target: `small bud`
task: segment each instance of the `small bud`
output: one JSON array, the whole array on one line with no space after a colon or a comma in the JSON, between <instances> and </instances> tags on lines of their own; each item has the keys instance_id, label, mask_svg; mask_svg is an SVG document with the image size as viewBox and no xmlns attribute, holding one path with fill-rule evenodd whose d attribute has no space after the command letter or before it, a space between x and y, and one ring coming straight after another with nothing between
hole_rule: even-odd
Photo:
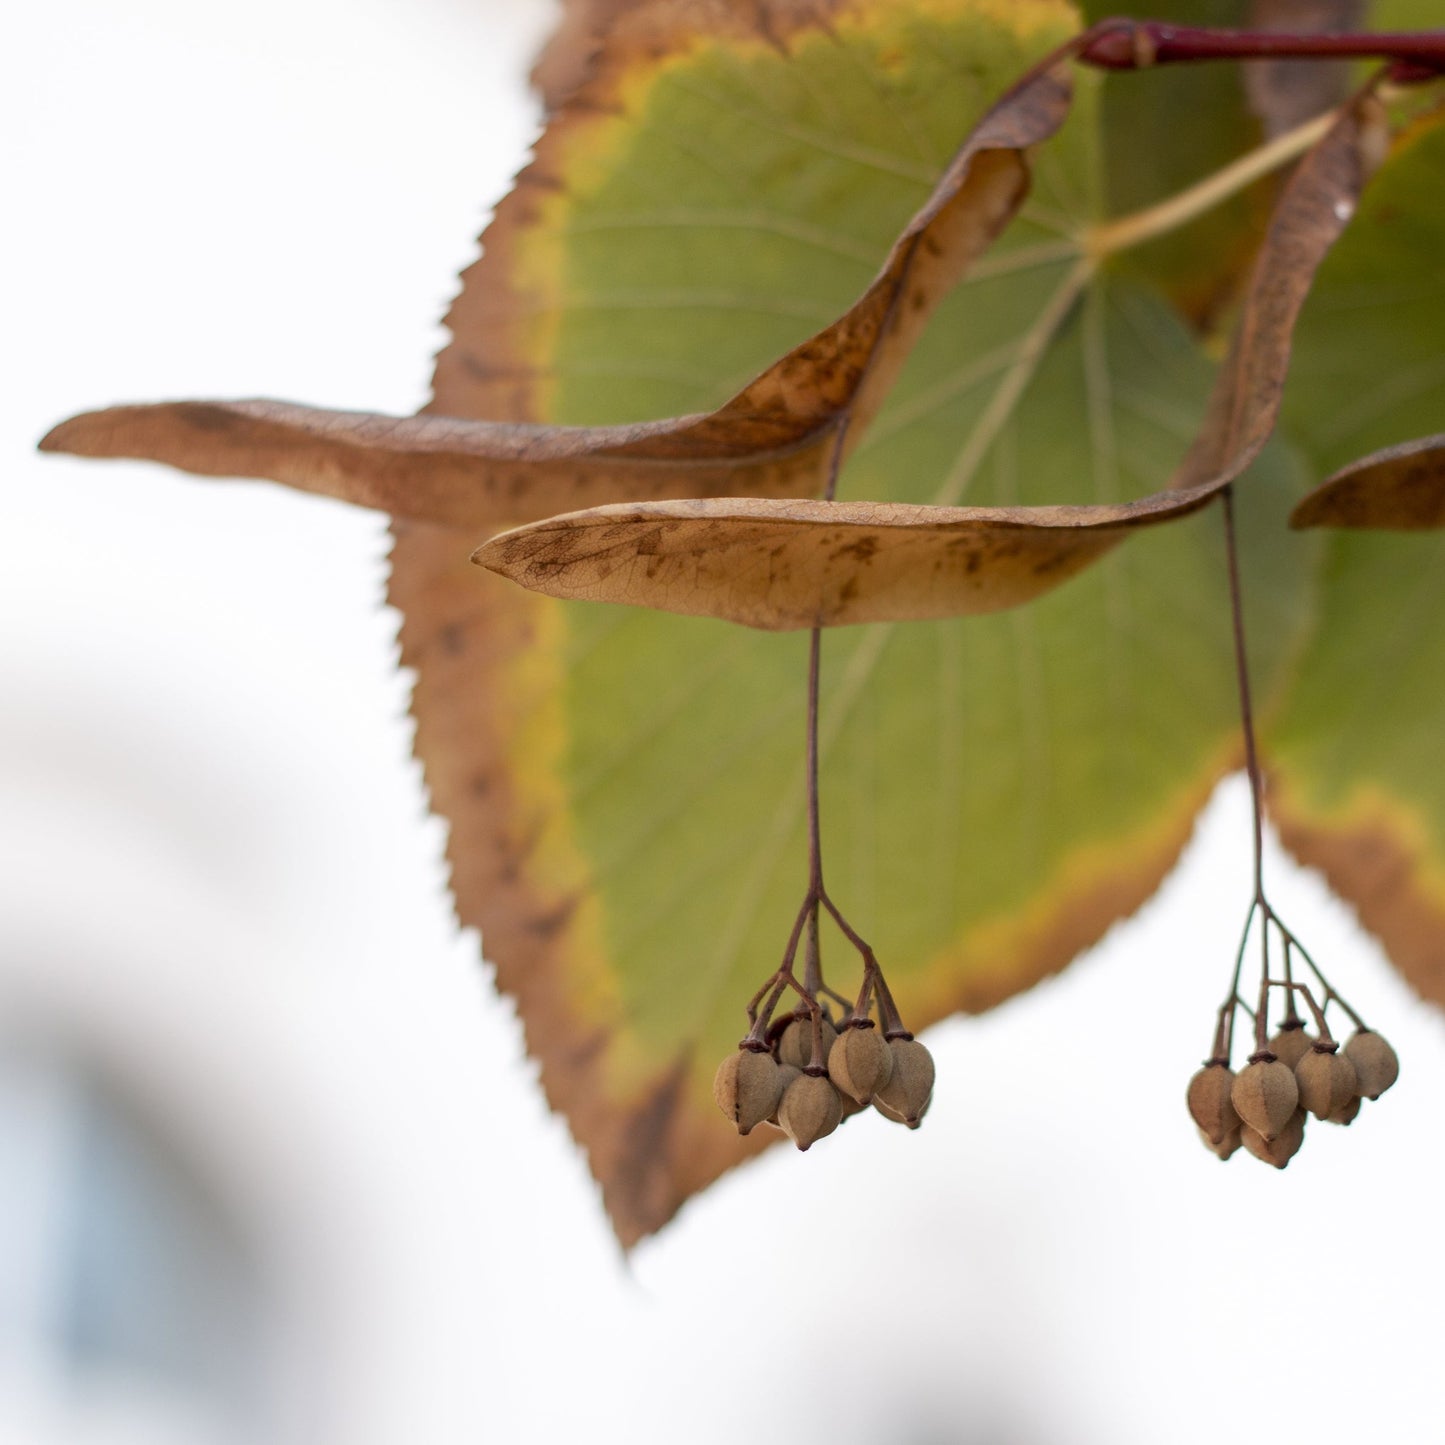
<instances>
[{"instance_id":1,"label":"small bud","mask_svg":"<svg viewBox=\"0 0 1445 1445\"><path fill-rule=\"evenodd\" d=\"M1297 1153L1303 1142L1306 1113L1303 1109L1297 1109L1275 1139L1266 1139L1262 1134L1246 1124L1241 1128L1241 1142L1255 1157L1280 1169L1284 1169L1292 1157Z\"/></svg>"},{"instance_id":2,"label":"small bud","mask_svg":"<svg viewBox=\"0 0 1445 1445\"><path fill-rule=\"evenodd\" d=\"M1237 1132L1240 1121L1230 1098L1235 1076L1225 1063L1211 1062L1193 1076L1187 1089L1187 1104L1192 1117L1212 1147L1218 1145L1232 1132Z\"/></svg>"},{"instance_id":3,"label":"small bud","mask_svg":"<svg viewBox=\"0 0 1445 1445\"><path fill-rule=\"evenodd\" d=\"M1268 1050L1276 1055L1279 1060L1293 1070L1302 1057L1307 1053L1316 1041L1314 1036L1301 1025L1291 1028L1284 1028L1277 1032L1269 1042Z\"/></svg>"},{"instance_id":4,"label":"small bud","mask_svg":"<svg viewBox=\"0 0 1445 1445\"><path fill-rule=\"evenodd\" d=\"M789 1085L778 1108L779 1124L801 1151L805 1151L819 1139L833 1132L841 1122L842 1108L840 1096L828 1077L802 1073Z\"/></svg>"},{"instance_id":5,"label":"small bud","mask_svg":"<svg viewBox=\"0 0 1445 1445\"><path fill-rule=\"evenodd\" d=\"M1204 1129L1198 1129L1199 1136L1204 1145L1221 1160L1228 1160L1241 1144L1242 1125L1236 1123L1235 1127L1217 1142L1211 1140Z\"/></svg>"},{"instance_id":6,"label":"small bud","mask_svg":"<svg viewBox=\"0 0 1445 1445\"><path fill-rule=\"evenodd\" d=\"M1300 1105L1320 1119L1325 1119L1342 1109L1358 1094L1356 1072L1350 1059L1333 1048L1316 1043L1300 1060L1295 1069Z\"/></svg>"},{"instance_id":7,"label":"small bud","mask_svg":"<svg viewBox=\"0 0 1445 1445\"><path fill-rule=\"evenodd\" d=\"M1360 1109L1362 1101L1360 1094L1356 1094L1344 1107L1327 1116L1327 1121L1333 1123L1346 1126L1353 1122Z\"/></svg>"},{"instance_id":8,"label":"small bud","mask_svg":"<svg viewBox=\"0 0 1445 1445\"><path fill-rule=\"evenodd\" d=\"M1361 1029L1354 1033L1344 1047L1344 1052L1356 1069L1359 1093L1372 1100L1377 1099L1396 1082L1399 1072L1399 1062L1395 1052L1382 1035L1368 1029Z\"/></svg>"},{"instance_id":9,"label":"small bud","mask_svg":"<svg viewBox=\"0 0 1445 1445\"><path fill-rule=\"evenodd\" d=\"M1274 1140L1286 1126L1298 1106L1298 1088L1293 1071L1276 1059L1255 1057L1237 1076L1232 1087L1231 1100L1241 1121L1269 1141Z\"/></svg>"},{"instance_id":10,"label":"small bud","mask_svg":"<svg viewBox=\"0 0 1445 1445\"><path fill-rule=\"evenodd\" d=\"M769 1053L741 1049L724 1059L714 1078L714 1097L721 1111L736 1124L739 1133L744 1135L774 1112L778 1105L781 1088L779 1067Z\"/></svg>"},{"instance_id":11,"label":"small bud","mask_svg":"<svg viewBox=\"0 0 1445 1445\"><path fill-rule=\"evenodd\" d=\"M935 1079L934 1061L926 1047L915 1039L894 1039L887 1042L892 1056L892 1071L887 1083L873 1094L873 1103L880 1111L914 1128L919 1123L931 1097Z\"/></svg>"},{"instance_id":12,"label":"small bud","mask_svg":"<svg viewBox=\"0 0 1445 1445\"><path fill-rule=\"evenodd\" d=\"M778 1059L781 1064L790 1064L800 1069L807 1069L813 1061L813 1026L810 1017L801 1017L790 1022L780 1038L778 1048ZM825 1017L820 1020L821 1038L821 1054L819 1062L826 1067L837 1033L831 1022Z\"/></svg>"},{"instance_id":13,"label":"small bud","mask_svg":"<svg viewBox=\"0 0 1445 1445\"><path fill-rule=\"evenodd\" d=\"M846 1026L835 1040L828 1056L828 1073L839 1091L862 1105L867 1105L877 1090L886 1085L893 1071L893 1056L888 1043L874 1027L854 1026Z\"/></svg>"}]
</instances>

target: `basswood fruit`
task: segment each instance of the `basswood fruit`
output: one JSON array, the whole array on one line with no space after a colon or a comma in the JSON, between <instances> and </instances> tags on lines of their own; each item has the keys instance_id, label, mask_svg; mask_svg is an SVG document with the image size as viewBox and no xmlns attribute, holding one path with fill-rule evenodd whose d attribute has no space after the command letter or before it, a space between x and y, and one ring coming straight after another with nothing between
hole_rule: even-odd
<instances>
[{"instance_id":1,"label":"basswood fruit","mask_svg":"<svg viewBox=\"0 0 1445 1445\"><path fill-rule=\"evenodd\" d=\"M1293 1071L1267 1052L1255 1056L1236 1078L1231 1091L1231 1100L1240 1120L1268 1141L1275 1140L1290 1121L1298 1105L1298 1087Z\"/></svg>"},{"instance_id":2,"label":"basswood fruit","mask_svg":"<svg viewBox=\"0 0 1445 1445\"><path fill-rule=\"evenodd\" d=\"M827 1076L802 1073L789 1084L778 1107L778 1123L801 1151L805 1151L819 1139L833 1132L842 1120L842 1104L838 1092Z\"/></svg>"},{"instance_id":3,"label":"basswood fruit","mask_svg":"<svg viewBox=\"0 0 1445 1445\"><path fill-rule=\"evenodd\" d=\"M804 1017L792 1020L782 1034L778 1047L778 1059L781 1064L792 1065L800 1069L807 1069L813 1063L813 1026L810 1018ZM833 1025L825 1016L820 1022L822 1047L819 1062L826 1067L837 1033Z\"/></svg>"},{"instance_id":4,"label":"basswood fruit","mask_svg":"<svg viewBox=\"0 0 1445 1445\"><path fill-rule=\"evenodd\" d=\"M875 1092L887 1084L893 1072L893 1055L888 1043L875 1028L868 1024L849 1024L838 1034L829 1053L827 1063L829 1076L840 1092L854 1100L861 1106L870 1103Z\"/></svg>"},{"instance_id":5,"label":"basswood fruit","mask_svg":"<svg viewBox=\"0 0 1445 1445\"><path fill-rule=\"evenodd\" d=\"M1275 1138L1269 1139L1246 1123L1241 1130L1241 1141L1252 1155L1282 1170L1303 1144L1306 1111L1297 1108Z\"/></svg>"},{"instance_id":6,"label":"basswood fruit","mask_svg":"<svg viewBox=\"0 0 1445 1445\"><path fill-rule=\"evenodd\" d=\"M739 1134L744 1135L775 1112L778 1107L782 1084L778 1065L769 1053L741 1049L724 1059L714 1078L714 1097L721 1111L736 1124Z\"/></svg>"},{"instance_id":7,"label":"basswood fruit","mask_svg":"<svg viewBox=\"0 0 1445 1445\"><path fill-rule=\"evenodd\" d=\"M1228 1132L1218 1141L1213 1141L1202 1127L1198 1131L1200 1139L1209 1150L1222 1160L1227 1160L1237 1151L1241 1144L1242 1125L1238 1123Z\"/></svg>"},{"instance_id":8,"label":"basswood fruit","mask_svg":"<svg viewBox=\"0 0 1445 1445\"><path fill-rule=\"evenodd\" d=\"M1356 1069L1358 1090L1361 1095L1374 1100L1393 1085L1399 1075L1399 1063L1396 1053L1383 1036L1371 1030L1362 1028L1353 1034L1345 1045L1344 1052Z\"/></svg>"},{"instance_id":9,"label":"basswood fruit","mask_svg":"<svg viewBox=\"0 0 1445 1445\"><path fill-rule=\"evenodd\" d=\"M934 1062L926 1047L914 1038L897 1038L889 1041L888 1046L892 1055L892 1071L888 1080L873 1096L874 1106L887 1115L916 1128L931 1097L935 1078Z\"/></svg>"},{"instance_id":10,"label":"basswood fruit","mask_svg":"<svg viewBox=\"0 0 1445 1445\"><path fill-rule=\"evenodd\" d=\"M1358 1114L1361 1106L1362 1100L1360 1095L1356 1094L1344 1107L1329 1115L1327 1122L1348 1126Z\"/></svg>"},{"instance_id":11,"label":"basswood fruit","mask_svg":"<svg viewBox=\"0 0 1445 1445\"><path fill-rule=\"evenodd\" d=\"M1293 1069L1314 1044L1316 1040L1301 1024L1293 1027L1282 1028L1269 1041L1268 1050L1276 1055L1280 1062Z\"/></svg>"},{"instance_id":12,"label":"basswood fruit","mask_svg":"<svg viewBox=\"0 0 1445 1445\"><path fill-rule=\"evenodd\" d=\"M1295 1069L1300 1106L1321 1119L1327 1118L1344 1108L1358 1094L1356 1070L1349 1058L1337 1052L1338 1046L1316 1043L1300 1060Z\"/></svg>"},{"instance_id":13,"label":"basswood fruit","mask_svg":"<svg viewBox=\"0 0 1445 1445\"><path fill-rule=\"evenodd\" d=\"M1187 1092L1187 1104L1192 1117L1212 1148L1218 1145L1233 1131L1237 1131L1240 1121L1230 1098L1235 1076L1225 1063L1214 1061L1204 1066L1190 1081Z\"/></svg>"}]
</instances>

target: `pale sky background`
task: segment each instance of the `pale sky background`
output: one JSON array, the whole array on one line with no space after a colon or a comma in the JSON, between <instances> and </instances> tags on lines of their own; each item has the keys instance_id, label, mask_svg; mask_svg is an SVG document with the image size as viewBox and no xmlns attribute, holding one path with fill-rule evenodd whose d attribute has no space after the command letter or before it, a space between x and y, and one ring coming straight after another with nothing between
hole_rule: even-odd
<instances>
[{"instance_id":1,"label":"pale sky background","mask_svg":"<svg viewBox=\"0 0 1445 1445\"><path fill-rule=\"evenodd\" d=\"M259 483L212 484L141 466L37 458L33 444L57 418L118 400L264 395L405 414L423 402L445 307L489 205L522 162L536 116L522 77L550 15L542 0L255 0L243 10L161 0L55 0L8 16L0 142L6 200L0 692L0 1439L18 1445L449 1445L453 1442L826 1440L1009 1445L1202 1445L1236 1437L1438 1439L1439 1301L1445 1294L1438 1117L1445 1084L1445 1031L1315 880L1270 857L1276 902L1403 1059L1402 1083L1347 1131L1316 1126L1286 1173L1206 1155L1182 1106L1229 964L1248 889L1248 815L1237 779L1214 801L1182 866L1154 902L1065 975L988 1016L932 1030L940 1084L922 1131L853 1127L804 1156L783 1148L717 1185L625 1264L565 1125L545 1113L511 1008L494 995L474 935L457 936L442 889L442 824L425 817L383 582L382 518ZM102 1078L236 1222L261 1323L247 1415L228 1415L192 1374L70 1373L53 1350L57 1221L76 1209L58 1159L72 1077Z\"/></svg>"}]
</instances>

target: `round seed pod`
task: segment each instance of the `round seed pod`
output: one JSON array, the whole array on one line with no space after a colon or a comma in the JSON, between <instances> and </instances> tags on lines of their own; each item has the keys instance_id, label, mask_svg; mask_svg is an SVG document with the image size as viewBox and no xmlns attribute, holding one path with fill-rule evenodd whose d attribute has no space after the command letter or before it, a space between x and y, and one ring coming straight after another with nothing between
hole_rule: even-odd
<instances>
[{"instance_id":1,"label":"round seed pod","mask_svg":"<svg viewBox=\"0 0 1445 1445\"><path fill-rule=\"evenodd\" d=\"M739 1133L744 1135L774 1112L778 1105L781 1088L779 1067L769 1053L741 1049L724 1059L714 1078L714 1097L721 1111L736 1124Z\"/></svg>"},{"instance_id":2,"label":"round seed pod","mask_svg":"<svg viewBox=\"0 0 1445 1445\"><path fill-rule=\"evenodd\" d=\"M1328 1047L1316 1044L1300 1060L1295 1069L1300 1106L1323 1120L1344 1108L1358 1093L1355 1067L1349 1058Z\"/></svg>"},{"instance_id":3,"label":"round seed pod","mask_svg":"<svg viewBox=\"0 0 1445 1445\"><path fill-rule=\"evenodd\" d=\"M917 1117L911 1122L884 1103L879 1095L875 1095L872 1101L872 1108L882 1116L890 1121L907 1127L916 1130L931 1108L931 1096L919 1112Z\"/></svg>"},{"instance_id":4,"label":"round seed pod","mask_svg":"<svg viewBox=\"0 0 1445 1445\"><path fill-rule=\"evenodd\" d=\"M1302 1058L1310 1049L1316 1041L1315 1036L1302 1026L1279 1030L1268 1043L1268 1050L1276 1055L1279 1060L1293 1070Z\"/></svg>"},{"instance_id":5,"label":"round seed pod","mask_svg":"<svg viewBox=\"0 0 1445 1445\"><path fill-rule=\"evenodd\" d=\"M1277 1138L1290 1120L1298 1105L1298 1088L1293 1071L1277 1060L1262 1060L1251 1062L1236 1076L1231 1093L1231 1102L1241 1121L1269 1141Z\"/></svg>"},{"instance_id":6,"label":"round seed pod","mask_svg":"<svg viewBox=\"0 0 1445 1445\"><path fill-rule=\"evenodd\" d=\"M802 1069L792 1065L779 1065L779 1105L782 1096L791 1082L802 1074ZM779 1128L777 1106L764 1122L775 1127Z\"/></svg>"},{"instance_id":7,"label":"round seed pod","mask_svg":"<svg viewBox=\"0 0 1445 1445\"><path fill-rule=\"evenodd\" d=\"M819 1139L833 1132L841 1122L842 1104L837 1090L827 1077L802 1073L790 1083L778 1107L778 1123L801 1151L805 1151Z\"/></svg>"},{"instance_id":8,"label":"round seed pod","mask_svg":"<svg viewBox=\"0 0 1445 1445\"><path fill-rule=\"evenodd\" d=\"M889 1045L876 1028L852 1025L844 1028L834 1042L828 1056L828 1071L831 1079L840 1092L862 1105L868 1105L876 1091L887 1083L893 1071L893 1056Z\"/></svg>"},{"instance_id":9,"label":"round seed pod","mask_svg":"<svg viewBox=\"0 0 1445 1445\"><path fill-rule=\"evenodd\" d=\"M1274 1139L1266 1139L1262 1134L1246 1124L1241 1129L1241 1141L1246 1149L1257 1158L1279 1169L1284 1169L1292 1157L1297 1153L1303 1142L1306 1113L1303 1109L1296 1109L1288 1122Z\"/></svg>"},{"instance_id":10,"label":"round seed pod","mask_svg":"<svg viewBox=\"0 0 1445 1445\"><path fill-rule=\"evenodd\" d=\"M1341 1125L1348 1126L1358 1116L1362 1101L1360 1094L1356 1094L1344 1107L1327 1116L1329 1122Z\"/></svg>"},{"instance_id":11,"label":"round seed pod","mask_svg":"<svg viewBox=\"0 0 1445 1445\"><path fill-rule=\"evenodd\" d=\"M1358 1091L1363 1096L1375 1100L1396 1082L1399 1072L1399 1061L1395 1052L1382 1035L1368 1029L1360 1029L1354 1033L1345 1045L1344 1052L1356 1069Z\"/></svg>"},{"instance_id":12,"label":"round seed pod","mask_svg":"<svg viewBox=\"0 0 1445 1445\"><path fill-rule=\"evenodd\" d=\"M1227 1160L1237 1151L1241 1144L1242 1125L1236 1123L1235 1127L1221 1138L1218 1142L1212 1141L1202 1128L1197 1131L1202 1143L1221 1160Z\"/></svg>"},{"instance_id":13,"label":"round seed pod","mask_svg":"<svg viewBox=\"0 0 1445 1445\"><path fill-rule=\"evenodd\" d=\"M892 1056L892 1071L886 1083L873 1094L873 1104L890 1117L895 1116L911 1127L916 1127L931 1097L935 1079L935 1068L931 1055L925 1046L915 1039L894 1039L887 1042Z\"/></svg>"},{"instance_id":14,"label":"round seed pod","mask_svg":"<svg viewBox=\"0 0 1445 1445\"><path fill-rule=\"evenodd\" d=\"M1190 1081L1187 1092L1187 1101L1190 1114L1212 1147L1218 1145L1233 1131L1237 1131L1240 1121L1230 1098L1235 1076L1225 1063L1211 1062L1196 1073Z\"/></svg>"},{"instance_id":15,"label":"round seed pod","mask_svg":"<svg viewBox=\"0 0 1445 1445\"><path fill-rule=\"evenodd\" d=\"M804 1070L813 1062L813 1033L811 1020L805 1017L794 1019L785 1029L779 1041L778 1059L781 1064L789 1064ZM820 1020L822 1051L820 1061L826 1067L837 1032L831 1022L825 1017Z\"/></svg>"}]
</instances>

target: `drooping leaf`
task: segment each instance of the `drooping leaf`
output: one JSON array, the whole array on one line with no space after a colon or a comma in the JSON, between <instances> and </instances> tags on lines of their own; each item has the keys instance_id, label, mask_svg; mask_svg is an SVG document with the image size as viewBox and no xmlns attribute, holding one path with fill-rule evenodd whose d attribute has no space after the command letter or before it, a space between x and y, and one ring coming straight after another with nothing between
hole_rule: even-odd
<instances>
[{"instance_id":1,"label":"drooping leaf","mask_svg":"<svg viewBox=\"0 0 1445 1445\"><path fill-rule=\"evenodd\" d=\"M422 522L476 529L619 500L751 495L797 497L822 491L832 470L840 421L847 414L846 446L859 439L936 306L1018 210L1028 186L1025 150L1053 133L1066 115L1072 91L1066 55L1023 78L984 115L894 243L873 280L839 318L788 351L715 411L650 422L573 427L465 419L467 399L458 397L457 415L408 418L328 411L275 401L187 402L115 407L71 418L42 439L41 450L161 461L202 475L264 477ZM689 8L653 3L615 21L613 49L634 61L655 46L690 37ZM503 247L511 214L525 207L527 191L553 187L558 159L545 141L498 221L496 246ZM464 336L487 303L484 283L466 289L448 320ZM485 377L498 341L490 329L485 347L459 355L454 370ZM722 11L720 36L757 37L758 16ZM777 7L810 22L829 7L813 3ZM550 133L567 143L572 132L564 125Z\"/></svg>"},{"instance_id":2,"label":"drooping leaf","mask_svg":"<svg viewBox=\"0 0 1445 1445\"><path fill-rule=\"evenodd\" d=\"M1344 467L1301 500L1291 515L1291 525L1297 528L1325 527L1409 531L1431 530L1445 526L1445 435L1434 435L1379 450Z\"/></svg>"},{"instance_id":3,"label":"drooping leaf","mask_svg":"<svg viewBox=\"0 0 1445 1445\"><path fill-rule=\"evenodd\" d=\"M1299 660L1298 679L1265 740L1271 776L1270 807L1285 842L1301 861L1320 868L1425 997L1445 1002L1445 788L1438 755L1445 732L1445 540L1439 533L1399 534L1337 531L1324 533L1323 591L1309 646ZM1439 264L1445 228L1445 125L1437 113L1406 130L1390 163L1370 188L1350 229L1323 268L1297 332L1297 363L1285 398L1284 425L1323 475L1437 429L1445 408L1445 273ZM1386 478L1399 478L1394 462L1384 462Z\"/></svg>"}]
</instances>

